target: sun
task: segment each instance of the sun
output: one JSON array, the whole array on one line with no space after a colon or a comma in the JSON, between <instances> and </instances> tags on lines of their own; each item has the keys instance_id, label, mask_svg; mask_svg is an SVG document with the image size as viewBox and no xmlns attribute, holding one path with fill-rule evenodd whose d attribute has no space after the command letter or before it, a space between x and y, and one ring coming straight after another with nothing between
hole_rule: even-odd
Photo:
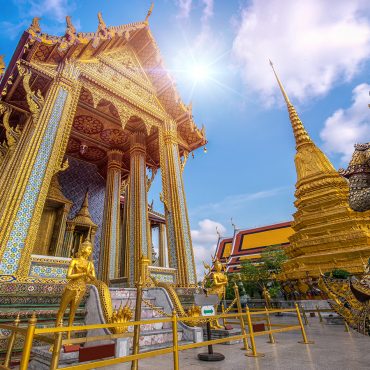
<instances>
[{"instance_id":1,"label":"sun","mask_svg":"<svg viewBox=\"0 0 370 370\"><path fill-rule=\"evenodd\" d=\"M211 77L212 72L210 66L204 63L199 62L195 62L189 66L188 71L189 77L195 82L203 82L207 80Z\"/></svg>"}]
</instances>

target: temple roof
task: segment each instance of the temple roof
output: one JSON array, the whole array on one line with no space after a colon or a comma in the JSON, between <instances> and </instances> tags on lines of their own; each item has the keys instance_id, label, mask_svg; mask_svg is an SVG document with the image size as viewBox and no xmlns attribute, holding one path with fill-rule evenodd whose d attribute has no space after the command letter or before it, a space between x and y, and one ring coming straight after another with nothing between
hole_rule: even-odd
<instances>
[{"instance_id":1,"label":"temple roof","mask_svg":"<svg viewBox=\"0 0 370 370\"><path fill-rule=\"evenodd\" d=\"M144 21L117 26L107 26L102 17L101 13L98 14L98 26L96 32L82 33L77 33L69 16L66 17L67 28L63 36L50 35L42 32L39 22L39 18L34 18L30 27L23 33L16 50L0 84L1 99L6 100L6 93L16 94L15 87L8 84L8 80L14 78L17 73L16 62L21 59L31 64L41 65L45 72L54 70L62 62L68 60L74 60L82 62L96 62L108 55L112 55L127 46L134 52L141 67L145 72L149 88L152 87L153 93L157 99L158 103L169 116L176 121L180 142L185 151L191 151L206 143L204 128L200 129L194 123L191 109L191 105L187 106L182 101L177 90L175 82L166 69L158 47L149 27L149 18L152 7ZM47 75L39 74L38 80L34 87L42 90L48 83Z\"/></svg>"}]
</instances>

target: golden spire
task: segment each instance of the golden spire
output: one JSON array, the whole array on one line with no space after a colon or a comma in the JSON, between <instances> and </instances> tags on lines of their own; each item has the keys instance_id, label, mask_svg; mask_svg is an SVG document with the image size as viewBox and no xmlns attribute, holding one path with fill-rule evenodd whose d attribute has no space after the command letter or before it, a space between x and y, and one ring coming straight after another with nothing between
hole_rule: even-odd
<instances>
[{"instance_id":1,"label":"golden spire","mask_svg":"<svg viewBox=\"0 0 370 370\"><path fill-rule=\"evenodd\" d=\"M273 63L269 60L271 66L278 83L280 89L285 101L287 105L289 115L296 143L296 150L301 145L307 143L313 143L309 136L295 109L291 103L287 94L274 68Z\"/></svg>"},{"instance_id":2,"label":"golden spire","mask_svg":"<svg viewBox=\"0 0 370 370\"><path fill-rule=\"evenodd\" d=\"M89 212L88 195L88 190L85 195L84 200L80 209L76 216L74 217L73 221L80 224L91 226L96 226L92 220Z\"/></svg>"},{"instance_id":3,"label":"golden spire","mask_svg":"<svg viewBox=\"0 0 370 370\"><path fill-rule=\"evenodd\" d=\"M88 196L88 191L86 191L86 192L80 211L78 213L79 215L88 216L90 217L89 211Z\"/></svg>"}]
</instances>

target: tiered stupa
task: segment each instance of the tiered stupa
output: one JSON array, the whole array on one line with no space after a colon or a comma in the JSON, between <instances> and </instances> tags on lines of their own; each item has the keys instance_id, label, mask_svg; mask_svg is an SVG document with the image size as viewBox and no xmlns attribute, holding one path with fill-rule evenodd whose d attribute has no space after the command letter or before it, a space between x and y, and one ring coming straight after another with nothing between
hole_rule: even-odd
<instances>
[{"instance_id":1,"label":"tiered stupa","mask_svg":"<svg viewBox=\"0 0 370 370\"><path fill-rule=\"evenodd\" d=\"M292 226L295 232L290 238L290 246L286 249L289 259L283 266L283 273L279 276L281 280L294 280L319 277L320 271L324 272L337 268L344 269L356 275L363 272L363 260L367 260L370 255L370 232L369 228L370 212L356 212L351 209L348 202L349 192L349 186L347 180L340 176L327 157L315 144L310 137L288 97L274 69L275 75L287 106L296 144L295 164L297 173L296 191L295 195L296 199L295 203L296 209Z\"/></svg>"}]
</instances>

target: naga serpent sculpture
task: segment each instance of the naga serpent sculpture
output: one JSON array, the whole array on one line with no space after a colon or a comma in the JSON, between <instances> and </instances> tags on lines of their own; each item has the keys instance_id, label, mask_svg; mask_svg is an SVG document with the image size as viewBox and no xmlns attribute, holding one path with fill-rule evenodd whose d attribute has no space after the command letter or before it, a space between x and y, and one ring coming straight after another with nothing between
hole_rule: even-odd
<instances>
[{"instance_id":1,"label":"naga serpent sculpture","mask_svg":"<svg viewBox=\"0 0 370 370\"><path fill-rule=\"evenodd\" d=\"M366 335L370 335L370 258L368 264L364 264L364 272L360 279L353 277L349 279L335 279L329 276L321 275L319 282L320 289L326 293L331 300L329 302L334 311L344 318L348 325L360 333Z\"/></svg>"}]
</instances>

